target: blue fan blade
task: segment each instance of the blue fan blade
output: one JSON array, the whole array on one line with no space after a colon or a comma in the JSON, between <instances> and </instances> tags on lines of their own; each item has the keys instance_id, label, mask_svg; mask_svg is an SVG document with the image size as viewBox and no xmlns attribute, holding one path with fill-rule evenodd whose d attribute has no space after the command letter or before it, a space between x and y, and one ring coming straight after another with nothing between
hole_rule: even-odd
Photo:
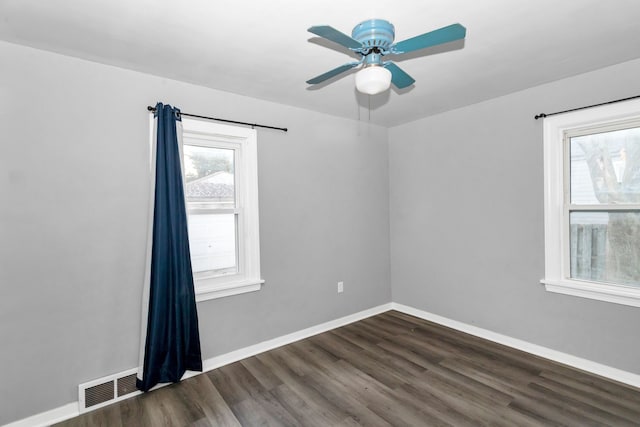
<instances>
[{"instance_id":1,"label":"blue fan blade","mask_svg":"<svg viewBox=\"0 0 640 427\"><path fill-rule=\"evenodd\" d=\"M390 51L397 54L406 53L441 44L465 38L466 32L466 28L459 24L454 24L449 26L445 27L396 43L390 47Z\"/></svg>"},{"instance_id":2,"label":"blue fan blade","mask_svg":"<svg viewBox=\"0 0 640 427\"><path fill-rule=\"evenodd\" d=\"M350 49L358 49L362 48L362 44L354 39L339 31L330 26L313 26L308 29L309 33L310 32L324 38L339 44Z\"/></svg>"},{"instance_id":3,"label":"blue fan blade","mask_svg":"<svg viewBox=\"0 0 640 427\"><path fill-rule=\"evenodd\" d=\"M392 82L397 88L402 89L411 85L416 81L393 62L386 62L383 66L391 72L392 76Z\"/></svg>"},{"instance_id":4,"label":"blue fan blade","mask_svg":"<svg viewBox=\"0 0 640 427\"><path fill-rule=\"evenodd\" d=\"M323 74L318 76L311 79L306 82L308 84L317 84L329 79L351 69L359 65L361 62L354 62L345 64Z\"/></svg>"}]
</instances>

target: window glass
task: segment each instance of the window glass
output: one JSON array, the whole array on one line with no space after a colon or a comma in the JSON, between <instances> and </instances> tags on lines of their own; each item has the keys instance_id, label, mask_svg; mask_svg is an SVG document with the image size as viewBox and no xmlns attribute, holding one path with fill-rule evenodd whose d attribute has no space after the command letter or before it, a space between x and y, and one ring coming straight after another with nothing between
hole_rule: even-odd
<instances>
[{"instance_id":1,"label":"window glass","mask_svg":"<svg viewBox=\"0 0 640 427\"><path fill-rule=\"evenodd\" d=\"M570 140L570 191L572 204L617 204L640 203L640 127L573 137Z\"/></svg>"},{"instance_id":2,"label":"window glass","mask_svg":"<svg viewBox=\"0 0 640 427\"><path fill-rule=\"evenodd\" d=\"M635 286L640 286L640 223L640 212L618 211L605 212L575 211L570 213L570 270L571 278L601 282Z\"/></svg>"},{"instance_id":3,"label":"window glass","mask_svg":"<svg viewBox=\"0 0 640 427\"><path fill-rule=\"evenodd\" d=\"M186 196L187 202L207 202L211 207L220 208L231 208L235 206L235 170L234 149L218 148L184 144L184 155L186 190Z\"/></svg>"},{"instance_id":4,"label":"window glass","mask_svg":"<svg viewBox=\"0 0 640 427\"><path fill-rule=\"evenodd\" d=\"M189 213L189 233L192 268L194 273L206 272L218 275L233 273L237 273L237 251L236 214L213 214L201 213L196 210Z\"/></svg>"},{"instance_id":5,"label":"window glass","mask_svg":"<svg viewBox=\"0 0 640 427\"><path fill-rule=\"evenodd\" d=\"M199 275L216 276L236 273L238 269L237 223L235 188L235 150L231 149L184 144L185 195L187 202L190 247L193 272Z\"/></svg>"},{"instance_id":6,"label":"window glass","mask_svg":"<svg viewBox=\"0 0 640 427\"><path fill-rule=\"evenodd\" d=\"M619 124L617 129L591 132L587 130L569 138L570 195L569 226L570 278L615 284L640 286L640 212L632 207L640 202L640 127L620 128Z\"/></svg>"}]
</instances>

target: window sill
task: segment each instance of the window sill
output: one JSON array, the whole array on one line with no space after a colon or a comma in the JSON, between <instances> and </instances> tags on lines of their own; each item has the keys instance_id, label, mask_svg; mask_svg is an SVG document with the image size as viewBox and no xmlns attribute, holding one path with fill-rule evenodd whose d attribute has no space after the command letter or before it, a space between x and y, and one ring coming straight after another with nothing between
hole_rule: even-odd
<instances>
[{"instance_id":1,"label":"window sill","mask_svg":"<svg viewBox=\"0 0 640 427\"><path fill-rule=\"evenodd\" d=\"M198 287L196 284L196 302L198 302L231 296L251 292L259 291L265 281L260 279L251 279L237 282L232 282L211 286L204 286Z\"/></svg>"},{"instance_id":2,"label":"window sill","mask_svg":"<svg viewBox=\"0 0 640 427\"><path fill-rule=\"evenodd\" d=\"M640 307L640 288L620 285L611 285L584 281L570 280L554 280L544 279L539 282L544 284L547 291L586 298L609 302L636 307Z\"/></svg>"}]
</instances>

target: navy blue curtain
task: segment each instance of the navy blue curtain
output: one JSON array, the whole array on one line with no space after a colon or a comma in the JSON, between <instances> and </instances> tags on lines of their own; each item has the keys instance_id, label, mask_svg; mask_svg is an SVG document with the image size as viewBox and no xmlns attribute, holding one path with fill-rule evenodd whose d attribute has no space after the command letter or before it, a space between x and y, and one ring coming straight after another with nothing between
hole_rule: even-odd
<instances>
[{"instance_id":1,"label":"navy blue curtain","mask_svg":"<svg viewBox=\"0 0 640 427\"><path fill-rule=\"evenodd\" d=\"M147 273L149 284L148 311L142 373L137 380L137 387L144 392L159 383L178 382L187 370L202 371L202 362L194 288L189 247L186 209L184 195L180 141L178 131L180 118L179 109L158 102L156 106L157 138L152 240L150 269Z\"/></svg>"}]
</instances>

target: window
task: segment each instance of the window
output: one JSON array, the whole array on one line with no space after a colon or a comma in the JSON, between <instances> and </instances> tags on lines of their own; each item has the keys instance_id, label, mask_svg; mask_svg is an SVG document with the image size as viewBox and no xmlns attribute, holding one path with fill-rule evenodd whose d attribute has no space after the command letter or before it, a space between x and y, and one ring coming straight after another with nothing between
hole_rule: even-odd
<instances>
[{"instance_id":1,"label":"window","mask_svg":"<svg viewBox=\"0 0 640 427\"><path fill-rule=\"evenodd\" d=\"M260 278L259 249L256 130L191 119L183 117L183 152L186 205L187 209L191 258L197 301L259 290L263 282Z\"/></svg>"},{"instance_id":2,"label":"window","mask_svg":"<svg viewBox=\"0 0 640 427\"><path fill-rule=\"evenodd\" d=\"M545 118L544 129L545 192L545 277L542 281L550 291L640 307L640 101L628 101Z\"/></svg>"}]
</instances>

